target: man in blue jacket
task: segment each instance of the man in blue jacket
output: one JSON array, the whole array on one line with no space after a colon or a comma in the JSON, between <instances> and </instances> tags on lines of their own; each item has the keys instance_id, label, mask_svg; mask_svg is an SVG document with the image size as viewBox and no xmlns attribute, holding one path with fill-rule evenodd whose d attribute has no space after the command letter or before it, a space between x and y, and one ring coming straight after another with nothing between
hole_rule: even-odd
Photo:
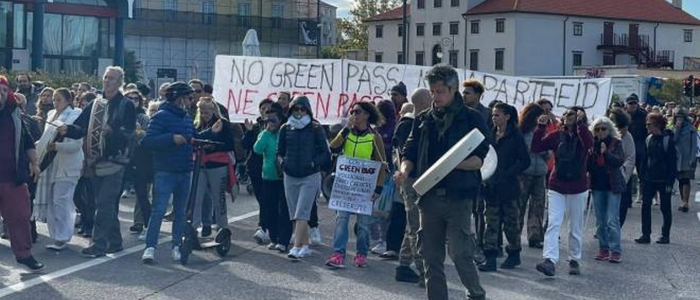
<instances>
[{"instance_id":1,"label":"man in blue jacket","mask_svg":"<svg viewBox=\"0 0 700 300\"><path fill-rule=\"evenodd\" d=\"M199 137L194 128L192 118L188 114L194 92L190 86L183 82L177 82L170 85L166 90L165 94L167 101L160 105L159 110L150 121L146 134L142 142L142 146L154 152L153 161L153 168L155 172L153 204L146 239L146 248L142 257L143 263L150 263L154 261L155 252L161 225L169 200L172 194L174 219L172 227L172 259L178 262L181 258L180 251L184 229L186 214L187 197L189 193L193 162L192 157L193 149L190 143L193 137ZM222 121L217 121L210 131L217 134L222 128ZM203 136L210 132L204 132Z\"/></svg>"}]
</instances>

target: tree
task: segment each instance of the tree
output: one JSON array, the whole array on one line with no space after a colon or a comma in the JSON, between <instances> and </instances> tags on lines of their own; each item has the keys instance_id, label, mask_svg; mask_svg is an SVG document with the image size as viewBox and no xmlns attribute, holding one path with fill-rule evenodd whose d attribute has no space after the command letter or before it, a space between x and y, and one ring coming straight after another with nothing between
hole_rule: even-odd
<instances>
[{"instance_id":1,"label":"tree","mask_svg":"<svg viewBox=\"0 0 700 300\"><path fill-rule=\"evenodd\" d=\"M661 89L655 87L649 88L649 94L654 97L662 103L669 101L675 102L684 106L688 106L689 102L689 99L683 95L682 79L676 79L670 78L665 80Z\"/></svg>"},{"instance_id":2,"label":"tree","mask_svg":"<svg viewBox=\"0 0 700 300\"><path fill-rule=\"evenodd\" d=\"M345 54L343 50L336 46L326 46L322 48L322 58L325 59L338 59L342 58Z\"/></svg>"},{"instance_id":3,"label":"tree","mask_svg":"<svg viewBox=\"0 0 700 300\"><path fill-rule=\"evenodd\" d=\"M377 15L388 11L399 6L398 0L353 0L353 7L350 11L350 17L346 19L341 19L338 24L342 37L339 48L344 51L355 50L368 51L368 26L364 21Z\"/></svg>"}]
</instances>

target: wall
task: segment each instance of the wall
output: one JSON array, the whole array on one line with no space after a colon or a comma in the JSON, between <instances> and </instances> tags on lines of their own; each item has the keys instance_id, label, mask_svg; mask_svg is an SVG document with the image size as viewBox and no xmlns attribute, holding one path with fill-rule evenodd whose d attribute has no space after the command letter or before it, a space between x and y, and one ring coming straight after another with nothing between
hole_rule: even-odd
<instances>
[{"instance_id":1,"label":"wall","mask_svg":"<svg viewBox=\"0 0 700 300\"><path fill-rule=\"evenodd\" d=\"M368 35L369 39L368 46L368 61L375 62L375 55L378 53L383 53L383 63L398 63L397 57L397 53L402 51L402 47L401 42L402 38L398 36L398 25L402 22L399 20L395 21L384 21L368 23ZM383 26L383 38L376 38L375 32L377 26Z\"/></svg>"},{"instance_id":2,"label":"wall","mask_svg":"<svg viewBox=\"0 0 700 300\"><path fill-rule=\"evenodd\" d=\"M465 33L464 20L461 14L467 10L468 0L459 0L459 6L455 7L451 7L451 0L442 0L442 7L438 8L434 8L434 0L425 0L425 8L417 9L417 0L412 0L411 5L410 22L409 26L410 30L408 50L409 54L409 64L415 64L416 51L424 51L425 55L424 57L425 65L433 65L431 60L433 47L440 44L444 53L442 63L449 63L449 51L452 50L458 51L458 62L457 66L461 68L465 67L464 58L464 31ZM459 22L459 34L454 36L449 34L449 26L450 22ZM432 31L432 25L437 22L442 23L441 36L433 36ZM416 35L416 24L425 22L425 35L421 37Z\"/></svg>"},{"instance_id":3,"label":"wall","mask_svg":"<svg viewBox=\"0 0 700 300\"><path fill-rule=\"evenodd\" d=\"M473 50L478 50L478 71L508 75L514 75L516 70L515 63L516 51L521 51L514 48L515 42L515 36L519 31L516 27L516 23L515 14L501 14L495 15L470 16L467 20L467 62L466 67L470 69L469 60L469 53ZM495 70L495 49L504 49L504 67L502 71ZM505 19L505 32L501 33L496 33L496 19ZM471 34L471 24L474 20L479 22L479 34ZM532 37L532 34L527 35Z\"/></svg>"}]
</instances>

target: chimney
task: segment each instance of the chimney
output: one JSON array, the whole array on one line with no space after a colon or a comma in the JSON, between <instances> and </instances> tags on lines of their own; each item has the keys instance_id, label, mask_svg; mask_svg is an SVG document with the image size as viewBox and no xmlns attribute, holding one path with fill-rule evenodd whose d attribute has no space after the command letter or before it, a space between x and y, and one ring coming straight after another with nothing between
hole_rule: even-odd
<instances>
[{"instance_id":1,"label":"chimney","mask_svg":"<svg viewBox=\"0 0 700 300\"><path fill-rule=\"evenodd\" d=\"M672 5L682 10L683 8L683 0L672 0Z\"/></svg>"}]
</instances>

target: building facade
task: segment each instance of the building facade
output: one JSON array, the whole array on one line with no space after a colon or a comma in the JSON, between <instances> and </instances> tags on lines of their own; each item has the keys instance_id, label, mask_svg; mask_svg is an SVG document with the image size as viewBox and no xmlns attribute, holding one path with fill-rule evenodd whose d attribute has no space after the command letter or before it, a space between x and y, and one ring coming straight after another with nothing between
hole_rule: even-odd
<instances>
[{"instance_id":1,"label":"building facade","mask_svg":"<svg viewBox=\"0 0 700 300\"><path fill-rule=\"evenodd\" d=\"M689 67L700 55L700 21L664 0L651 0L644 6L635 5L635 0L617 0L612 5L604 0L579 1L573 0L560 0L554 4L548 0L471 0L467 3L454 3L450 0L413 1L410 11L409 25L408 64L431 65L441 61L455 66L479 71L509 75L556 76L573 74L574 67L604 65L638 65L645 68L660 68L678 70ZM397 28L401 27L401 9L398 8L369 20L369 60L401 64L401 39ZM458 20L443 8L452 4L458 5L463 12ZM376 37L379 29L382 37ZM675 5L683 5L680 0Z\"/></svg>"},{"instance_id":2,"label":"building facade","mask_svg":"<svg viewBox=\"0 0 700 300\"><path fill-rule=\"evenodd\" d=\"M46 0L14 0L0 2L0 38L0 67L13 70L41 69L50 72L81 72L95 75L100 61L110 64L123 64L123 36L124 20L128 15L128 0L55 0L49 4Z\"/></svg>"}]
</instances>

